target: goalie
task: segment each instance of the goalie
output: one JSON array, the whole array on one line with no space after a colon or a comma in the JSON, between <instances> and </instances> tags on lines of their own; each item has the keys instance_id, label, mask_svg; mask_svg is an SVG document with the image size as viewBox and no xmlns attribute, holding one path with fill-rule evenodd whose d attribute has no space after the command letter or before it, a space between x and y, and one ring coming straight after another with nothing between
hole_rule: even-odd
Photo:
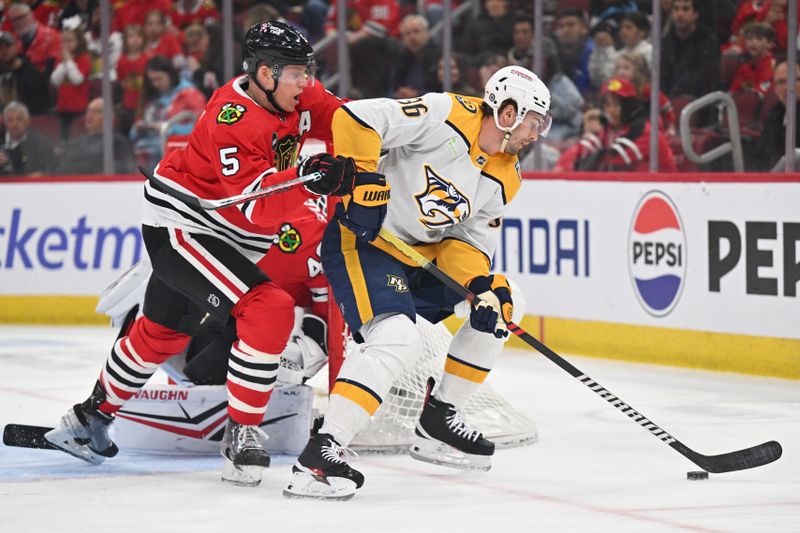
<instances>
[{"instance_id":1,"label":"goalie","mask_svg":"<svg viewBox=\"0 0 800 533\"><path fill-rule=\"evenodd\" d=\"M487 82L483 99L438 92L407 100L372 99L347 103L335 112L332 125L335 154L354 159L359 173L352 194L345 197L323 236L322 259L324 269L346 322L364 348L346 358L334 385L324 424L311 438L293 469L293 477L283 494L290 498L349 499L362 485L365 477L347 463L347 446L376 411L397 377L413 364L423 349L414 323L416 313L435 323L450 315L460 298L377 235L384 226L480 298L451 342L441 383L435 392L433 379L429 379L425 404L415 431L416 439L411 448L412 457L445 466L489 470L495 445L466 423L460 411L491 370L508 334L506 323L512 320L512 293L505 276L490 273L490 263L506 203L511 201L520 187L518 152L550 130L550 92L534 73L520 66L500 68Z\"/></svg>"}]
</instances>

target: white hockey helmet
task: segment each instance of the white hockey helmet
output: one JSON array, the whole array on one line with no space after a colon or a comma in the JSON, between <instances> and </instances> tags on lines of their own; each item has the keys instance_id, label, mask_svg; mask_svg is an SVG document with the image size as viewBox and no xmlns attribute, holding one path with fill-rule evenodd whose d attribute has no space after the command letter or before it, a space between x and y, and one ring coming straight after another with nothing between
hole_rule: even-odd
<instances>
[{"instance_id":1,"label":"white hockey helmet","mask_svg":"<svg viewBox=\"0 0 800 533\"><path fill-rule=\"evenodd\" d=\"M549 115L550 101L550 92L546 85L531 71L523 67L512 65L501 68L490 77L485 86L484 102L493 110L495 123L499 129L504 130L508 134L520 124L530 110L544 117L538 130L541 136L546 136L549 131L553 118ZM502 104L509 99L515 102L517 109L517 115L514 125L510 128L501 127L498 120L498 112Z\"/></svg>"}]
</instances>

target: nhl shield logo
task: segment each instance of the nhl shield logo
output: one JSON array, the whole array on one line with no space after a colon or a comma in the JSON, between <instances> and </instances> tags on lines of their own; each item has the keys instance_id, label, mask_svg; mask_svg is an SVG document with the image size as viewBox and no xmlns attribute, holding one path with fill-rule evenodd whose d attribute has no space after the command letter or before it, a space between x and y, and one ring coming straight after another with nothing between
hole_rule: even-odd
<instances>
[{"instance_id":1,"label":"nhl shield logo","mask_svg":"<svg viewBox=\"0 0 800 533\"><path fill-rule=\"evenodd\" d=\"M218 115L216 120L218 124L222 124L231 125L239 121L243 116L247 109L241 104L234 104L229 102L223 105Z\"/></svg>"},{"instance_id":2,"label":"nhl shield logo","mask_svg":"<svg viewBox=\"0 0 800 533\"><path fill-rule=\"evenodd\" d=\"M431 229L435 229L453 225L464 221L469 217L471 210L469 199L460 192L454 185L435 173L430 166L425 165L426 187L425 191L415 196L420 211L423 216L418 219L422 224Z\"/></svg>"}]
</instances>

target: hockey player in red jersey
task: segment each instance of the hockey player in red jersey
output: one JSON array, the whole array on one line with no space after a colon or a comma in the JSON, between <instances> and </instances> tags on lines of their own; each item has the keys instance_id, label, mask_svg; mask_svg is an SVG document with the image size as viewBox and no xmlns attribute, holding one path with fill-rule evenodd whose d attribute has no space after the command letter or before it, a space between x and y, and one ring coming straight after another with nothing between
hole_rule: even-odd
<instances>
[{"instance_id":1,"label":"hockey player in red jersey","mask_svg":"<svg viewBox=\"0 0 800 533\"><path fill-rule=\"evenodd\" d=\"M325 194L341 196L352 191L356 171L352 160L319 153L294 166L302 136L309 135L324 140L330 139L330 118L342 102L314 81L313 51L307 40L290 26L277 22L262 22L250 28L243 39L244 74L214 92L184 149L170 153L154 170L155 179L146 184L142 234L154 270L147 287L142 315L114 346L90 397L67 412L58 426L45 437L56 447L95 465L119 451L108 435L116 411L143 386L161 363L184 348L190 337L208 324L226 322L231 315L236 321L238 338L230 349L227 380L229 416L221 451L224 458L223 481L244 485L257 485L270 462L259 427L276 378L280 353L284 350L294 323L294 300L257 266L274 241L281 224L306 208L303 202ZM323 177L300 188L217 211L205 211L188 205L169 194L170 189L204 198L224 198L279 183L317 171Z\"/></svg>"}]
</instances>

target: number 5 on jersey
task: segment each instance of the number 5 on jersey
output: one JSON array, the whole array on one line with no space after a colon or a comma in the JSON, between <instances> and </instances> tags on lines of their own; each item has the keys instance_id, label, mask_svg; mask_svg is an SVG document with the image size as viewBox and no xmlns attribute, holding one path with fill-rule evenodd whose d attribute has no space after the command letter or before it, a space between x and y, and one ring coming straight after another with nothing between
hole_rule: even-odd
<instances>
[{"instance_id":1,"label":"number 5 on jersey","mask_svg":"<svg viewBox=\"0 0 800 533\"><path fill-rule=\"evenodd\" d=\"M231 176L236 174L240 168L240 164L237 158L232 156L238 152L238 147L228 147L219 149L220 161L222 165L221 171L224 176Z\"/></svg>"}]
</instances>

